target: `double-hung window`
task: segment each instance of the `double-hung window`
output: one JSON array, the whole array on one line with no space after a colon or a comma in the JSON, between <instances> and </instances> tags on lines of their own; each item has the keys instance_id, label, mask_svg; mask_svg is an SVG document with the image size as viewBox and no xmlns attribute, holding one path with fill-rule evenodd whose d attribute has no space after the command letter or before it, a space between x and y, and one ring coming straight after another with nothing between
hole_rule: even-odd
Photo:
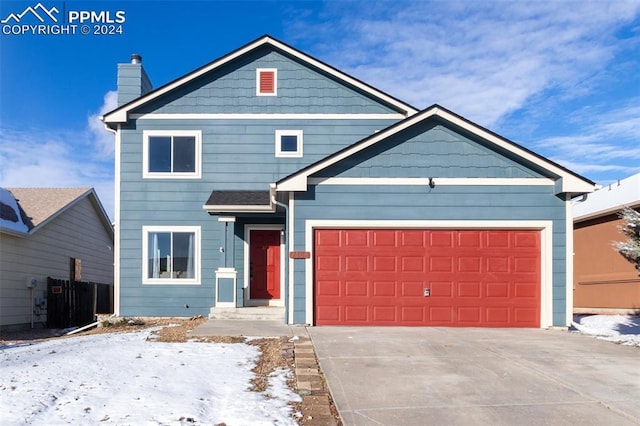
<instances>
[{"instance_id":1,"label":"double-hung window","mask_svg":"<svg viewBox=\"0 0 640 426\"><path fill-rule=\"evenodd\" d=\"M188 226L143 226L143 284L200 284L200 227Z\"/></svg>"},{"instance_id":2,"label":"double-hung window","mask_svg":"<svg viewBox=\"0 0 640 426\"><path fill-rule=\"evenodd\" d=\"M143 131L143 177L148 178L201 178L201 131L154 131Z\"/></svg>"},{"instance_id":3,"label":"double-hung window","mask_svg":"<svg viewBox=\"0 0 640 426\"><path fill-rule=\"evenodd\" d=\"M275 149L276 157L303 157L303 130L276 130L275 135Z\"/></svg>"}]
</instances>

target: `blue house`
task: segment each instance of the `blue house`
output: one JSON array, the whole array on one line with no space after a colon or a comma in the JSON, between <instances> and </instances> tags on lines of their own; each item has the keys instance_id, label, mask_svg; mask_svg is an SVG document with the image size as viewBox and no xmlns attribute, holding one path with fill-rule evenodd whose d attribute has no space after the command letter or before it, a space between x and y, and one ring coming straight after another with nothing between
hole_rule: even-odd
<instances>
[{"instance_id":1,"label":"blue house","mask_svg":"<svg viewBox=\"0 0 640 426\"><path fill-rule=\"evenodd\" d=\"M567 326L572 315L572 228L571 199L593 191L595 183L436 104L421 111L270 36L264 36L166 85L153 89L137 54L129 64L118 65L118 107L102 117L116 136L116 202L115 285L116 313L122 316L165 316L220 315L226 312L269 310L285 323L323 325L382 325L520 327Z\"/></svg>"}]
</instances>

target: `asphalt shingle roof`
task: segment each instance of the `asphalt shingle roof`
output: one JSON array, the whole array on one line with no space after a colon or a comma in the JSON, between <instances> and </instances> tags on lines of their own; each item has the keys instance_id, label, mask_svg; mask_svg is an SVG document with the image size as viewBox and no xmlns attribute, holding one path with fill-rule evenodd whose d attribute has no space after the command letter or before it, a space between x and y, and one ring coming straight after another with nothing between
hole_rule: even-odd
<instances>
[{"instance_id":1,"label":"asphalt shingle roof","mask_svg":"<svg viewBox=\"0 0 640 426\"><path fill-rule=\"evenodd\" d=\"M92 188L5 188L12 193L22 211L25 224L31 229L37 226L58 212Z\"/></svg>"}]
</instances>

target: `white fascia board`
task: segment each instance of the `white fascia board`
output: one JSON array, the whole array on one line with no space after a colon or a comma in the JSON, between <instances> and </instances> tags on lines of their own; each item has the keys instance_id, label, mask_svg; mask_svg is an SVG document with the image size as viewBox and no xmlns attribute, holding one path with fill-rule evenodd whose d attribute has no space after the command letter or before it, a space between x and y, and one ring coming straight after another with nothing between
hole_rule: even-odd
<instances>
[{"instance_id":1,"label":"white fascia board","mask_svg":"<svg viewBox=\"0 0 640 426\"><path fill-rule=\"evenodd\" d=\"M295 57L364 91L392 105L405 112L407 116L417 113L418 111L408 105L365 84L305 54L279 42L267 36L265 36L246 46L213 62L207 66L203 67L176 80L172 83L163 86L147 95L141 97L120 110L116 110L101 117L104 123L122 123L127 122L128 112L181 86L229 62L262 45L269 44Z\"/></svg>"}]
</instances>

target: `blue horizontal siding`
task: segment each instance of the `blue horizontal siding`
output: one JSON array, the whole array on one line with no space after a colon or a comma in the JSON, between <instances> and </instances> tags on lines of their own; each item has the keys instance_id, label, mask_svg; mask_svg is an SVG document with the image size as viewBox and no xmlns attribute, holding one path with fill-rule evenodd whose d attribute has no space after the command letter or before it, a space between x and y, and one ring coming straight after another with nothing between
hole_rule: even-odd
<instances>
[{"instance_id":1,"label":"blue horizontal siding","mask_svg":"<svg viewBox=\"0 0 640 426\"><path fill-rule=\"evenodd\" d=\"M293 58L269 48L262 48L241 59L219 68L148 105L136 112L177 113L366 113L394 113L394 110L362 93L346 86L325 73L312 69ZM256 96L256 68L277 68L277 96Z\"/></svg>"},{"instance_id":2,"label":"blue horizontal siding","mask_svg":"<svg viewBox=\"0 0 640 426\"><path fill-rule=\"evenodd\" d=\"M566 296L566 227L564 202L554 194L554 186L442 186L433 188L414 186L317 185L310 187L307 193L296 193L294 213L295 223L294 246L291 250L305 250L305 220L390 220L389 226L393 228L393 220L450 220L454 229L456 221L483 220L503 221L520 220L544 220L553 222L553 323L564 325ZM305 263L294 262L294 322L305 323Z\"/></svg>"}]
</instances>

